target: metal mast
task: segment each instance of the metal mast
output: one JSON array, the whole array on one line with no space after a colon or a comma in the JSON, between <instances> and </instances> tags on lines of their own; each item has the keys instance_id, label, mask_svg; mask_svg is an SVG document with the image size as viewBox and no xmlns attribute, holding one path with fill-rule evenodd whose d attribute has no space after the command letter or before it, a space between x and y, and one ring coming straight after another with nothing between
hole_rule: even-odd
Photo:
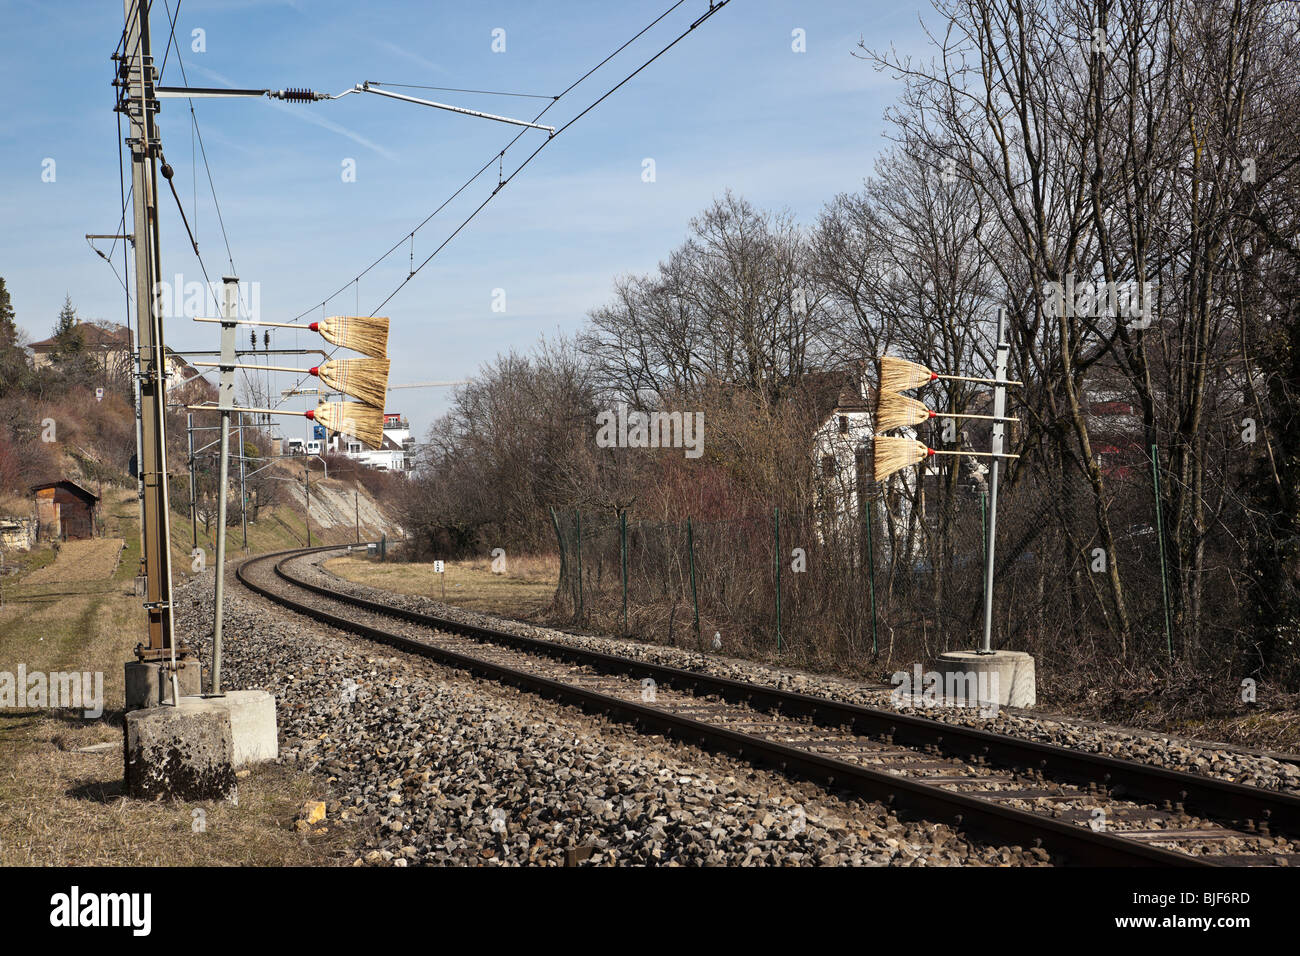
<instances>
[{"instance_id":1,"label":"metal mast","mask_svg":"<svg viewBox=\"0 0 1300 956\"><path fill-rule=\"evenodd\" d=\"M138 466L141 488L142 574L147 578L145 607L148 617L148 643L137 645L136 656L145 662L175 662L190 655L187 648L175 647L171 601L171 564L165 415L166 370L161 303L158 285L160 271L156 162L160 149L155 119L159 104L154 90L157 78L151 54L147 0L124 0L125 32L121 55L116 57L118 97L116 109L128 119L133 192L136 335L136 372L138 387L140 432ZM175 694L175 667L171 674Z\"/></svg>"}]
</instances>

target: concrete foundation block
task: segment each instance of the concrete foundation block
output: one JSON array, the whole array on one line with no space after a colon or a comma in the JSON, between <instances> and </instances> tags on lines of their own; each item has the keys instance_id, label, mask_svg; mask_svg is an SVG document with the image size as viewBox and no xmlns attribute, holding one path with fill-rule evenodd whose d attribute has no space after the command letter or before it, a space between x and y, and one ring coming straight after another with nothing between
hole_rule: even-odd
<instances>
[{"instance_id":1,"label":"concrete foundation block","mask_svg":"<svg viewBox=\"0 0 1300 956\"><path fill-rule=\"evenodd\" d=\"M234 794L236 785L233 757L234 750L229 711L198 697L182 697L179 706L153 707L128 712L125 719L124 769L127 794L138 799L212 800L229 798Z\"/></svg>"},{"instance_id":2,"label":"concrete foundation block","mask_svg":"<svg viewBox=\"0 0 1300 956\"><path fill-rule=\"evenodd\" d=\"M952 673L973 675L978 686L993 689L996 685L996 699L1001 706L1028 708L1034 706L1036 701L1036 683L1034 658L1026 652L1001 650L986 654L975 651L952 651L939 656L939 669L945 674Z\"/></svg>"},{"instance_id":3,"label":"concrete foundation block","mask_svg":"<svg viewBox=\"0 0 1300 956\"><path fill-rule=\"evenodd\" d=\"M233 765L237 769L247 765L274 760L278 757L278 738L274 696L264 691L227 691L224 696L206 698L207 702L225 710L229 716L233 742Z\"/></svg>"},{"instance_id":4,"label":"concrete foundation block","mask_svg":"<svg viewBox=\"0 0 1300 956\"><path fill-rule=\"evenodd\" d=\"M125 698L126 710L130 711L170 704L172 699L172 686L168 663L130 661L125 664ZM203 678L199 661L192 658L176 671L181 697L199 695L202 691Z\"/></svg>"}]
</instances>

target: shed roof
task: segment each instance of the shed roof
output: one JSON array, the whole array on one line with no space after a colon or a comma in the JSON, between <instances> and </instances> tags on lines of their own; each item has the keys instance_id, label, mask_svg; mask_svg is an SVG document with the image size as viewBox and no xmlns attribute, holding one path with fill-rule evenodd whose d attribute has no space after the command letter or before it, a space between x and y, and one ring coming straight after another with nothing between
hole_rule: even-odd
<instances>
[{"instance_id":1,"label":"shed roof","mask_svg":"<svg viewBox=\"0 0 1300 956\"><path fill-rule=\"evenodd\" d=\"M73 481L66 479L53 481L31 486L30 492L34 494L39 491L52 488L63 488L79 496L88 501L96 501L100 500L98 496Z\"/></svg>"}]
</instances>

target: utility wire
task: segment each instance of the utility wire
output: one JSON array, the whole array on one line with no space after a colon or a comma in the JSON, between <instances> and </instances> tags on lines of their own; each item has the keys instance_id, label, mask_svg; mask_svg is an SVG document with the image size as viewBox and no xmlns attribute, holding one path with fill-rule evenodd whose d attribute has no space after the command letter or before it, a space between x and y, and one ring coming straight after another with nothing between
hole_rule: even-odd
<instances>
[{"instance_id":1,"label":"utility wire","mask_svg":"<svg viewBox=\"0 0 1300 956\"><path fill-rule=\"evenodd\" d=\"M434 251L409 273L370 314L374 315L395 296L430 262L552 141L638 75L731 1L710 2L709 10L690 24L688 28L560 127L521 162L508 177L500 179L493 192L437 246ZM319 304L321 309L332 299L399 248L453 199L476 179L522 137L525 131L520 131L504 149L490 159L446 201L417 227L403 237L355 278ZM538 113L533 122L537 121L561 98L585 80L683 4L685 0L678 1L629 40L585 73ZM295 390L306 380L305 376L298 379L290 391ZM318 306L314 306L291 321L295 321ZM279 407L289 396L284 396L274 407Z\"/></svg>"},{"instance_id":2,"label":"utility wire","mask_svg":"<svg viewBox=\"0 0 1300 956\"><path fill-rule=\"evenodd\" d=\"M369 81L370 85L403 88L409 88L439 91L526 98L556 100L559 96L482 90L408 84L374 81Z\"/></svg>"},{"instance_id":3,"label":"utility wire","mask_svg":"<svg viewBox=\"0 0 1300 956\"><path fill-rule=\"evenodd\" d=\"M220 229L227 254L231 275L237 275L231 250L204 145L201 132L193 106L192 98L187 97L191 116L193 132L196 137L204 164ZM205 264L192 233L189 234L197 258L205 279L205 289L211 297L218 314L221 307ZM189 85L179 44L176 44L178 63L185 86ZM171 41L175 39L174 33L177 16L172 16L169 0L163 0L170 19ZM245 387L251 395L254 391L247 369L240 369ZM172 190L181 213L182 220L185 221L184 212L173 185ZM242 307L237 294L235 298L237 313ZM177 15L182 1L178 0ZM187 221L186 228L189 233L189 226ZM168 49L173 45L169 42Z\"/></svg>"},{"instance_id":4,"label":"utility wire","mask_svg":"<svg viewBox=\"0 0 1300 956\"><path fill-rule=\"evenodd\" d=\"M510 175L500 182L495 190L418 266L377 306L372 315L386 304L448 244L507 185L543 150L560 135L685 38L698 26L727 4L731 0L722 0L710 7L709 11L653 56L560 127L515 168Z\"/></svg>"},{"instance_id":5,"label":"utility wire","mask_svg":"<svg viewBox=\"0 0 1300 956\"><path fill-rule=\"evenodd\" d=\"M382 262L411 238L476 180L528 131L523 129L515 135L503 149L493 155L440 205L416 226L357 274L355 278L345 283L334 292L318 303L311 306L288 321L295 322L325 305ZM535 123L562 98L664 19L684 4L687 0L678 0L636 34L583 74L558 95L531 120Z\"/></svg>"}]
</instances>

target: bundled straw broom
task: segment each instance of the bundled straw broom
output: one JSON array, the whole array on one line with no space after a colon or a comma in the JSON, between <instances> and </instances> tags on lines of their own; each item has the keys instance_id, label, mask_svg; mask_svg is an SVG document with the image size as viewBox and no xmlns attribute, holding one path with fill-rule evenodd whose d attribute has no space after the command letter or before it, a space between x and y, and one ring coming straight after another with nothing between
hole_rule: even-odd
<instances>
[{"instance_id":1,"label":"bundled straw broom","mask_svg":"<svg viewBox=\"0 0 1300 956\"><path fill-rule=\"evenodd\" d=\"M334 316L305 326L295 323L269 322L240 320L237 324L301 330L305 328L317 332L330 343L375 358L385 358L389 326L389 318L374 316ZM195 318L198 322L221 323L222 318Z\"/></svg>"},{"instance_id":2,"label":"bundled straw broom","mask_svg":"<svg viewBox=\"0 0 1300 956\"><path fill-rule=\"evenodd\" d=\"M1015 418L966 413L937 412L930 409L921 401L887 390L878 390L878 398L876 414L876 431L885 431L919 424L936 417L986 420L1016 422Z\"/></svg>"},{"instance_id":3,"label":"bundled straw broom","mask_svg":"<svg viewBox=\"0 0 1300 956\"><path fill-rule=\"evenodd\" d=\"M381 409L385 406L390 364L389 360L378 358L358 358L354 359L331 360L310 369L310 373L317 376L328 387L342 393L356 397L367 404Z\"/></svg>"},{"instance_id":4,"label":"bundled straw broom","mask_svg":"<svg viewBox=\"0 0 1300 956\"><path fill-rule=\"evenodd\" d=\"M385 358L388 335L389 321L388 317L362 316L335 316L309 325L310 329L318 332L329 342L374 358Z\"/></svg>"},{"instance_id":5,"label":"bundled straw broom","mask_svg":"<svg viewBox=\"0 0 1300 956\"><path fill-rule=\"evenodd\" d=\"M320 403L317 408L304 413L305 417L314 420L329 430L356 437L372 448L379 448L383 440L383 413L382 408L355 402Z\"/></svg>"},{"instance_id":6,"label":"bundled straw broom","mask_svg":"<svg viewBox=\"0 0 1300 956\"><path fill-rule=\"evenodd\" d=\"M338 402L334 403L320 403L315 410L293 411L283 409L250 407L240 407L229 409L233 411L281 415L300 415L317 422L328 430L355 437L372 448L379 448L383 440L383 408L355 402ZM187 405L190 410L221 411L218 405Z\"/></svg>"},{"instance_id":7,"label":"bundled straw broom","mask_svg":"<svg viewBox=\"0 0 1300 956\"><path fill-rule=\"evenodd\" d=\"M368 404L382 408L385 403L390 364L389 360L376 358L355 358L325 361L322 365L307 368L241 363L236 363L231 367L254 370L290 372L315 375L331 390L352 396ZM195 367L222 367L220 362L195 362Z\"/></svg>"},{"instance_id":8,"label":"bundled straw broom","mask_svg":"<svg viewBox=\"0 0 1300 956\"><path fill-rule=\"evenodd\" d=\"M994 456L991 452L953 451L931 449L923 443L908 438L891 436L877 436L874 441L874 480L880 482L895 472L923 461L928 457L936 455L996 457L1012 459L1019 455L1003 454Z\"/></svg>"},{"instance_id":9,"label":"bundled straw broom","mask_svg":"<svg viewBox=\"0 0 1300 956\"><path fill-rule=\"evenodd\" d=\"M998 384L996 379L951 375L940 375L921 365L891 356L881 356L879 382L881 391L901 392L921 387L937 379L964 381L992 384ZM1020 381L1007 381L1006 385L1022 385Z\"/></svg>"}]
</instances>

